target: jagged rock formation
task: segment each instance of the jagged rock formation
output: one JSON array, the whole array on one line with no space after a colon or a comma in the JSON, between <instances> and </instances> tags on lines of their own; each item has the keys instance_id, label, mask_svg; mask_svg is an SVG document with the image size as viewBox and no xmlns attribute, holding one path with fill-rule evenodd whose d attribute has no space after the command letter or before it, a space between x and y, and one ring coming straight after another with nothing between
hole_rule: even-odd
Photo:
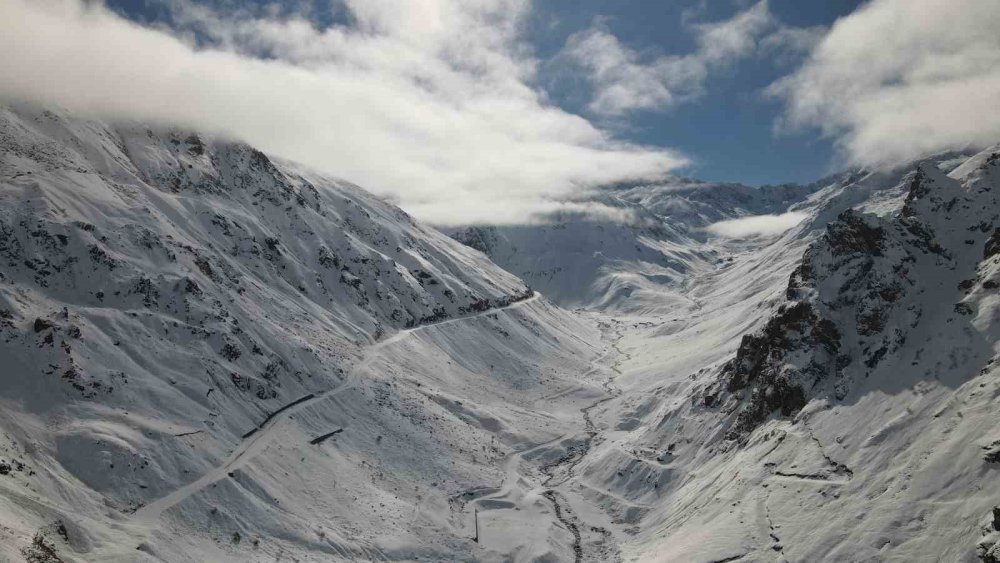
<instances>
[{"instance_id":1,"label":"jagged rock formation","mask_svg":"<svg viewBox=\"0 0 1000 563\"><path fill-rule=\"evenodd\" d=\"M791 276L786 293L788 304L781 307L760 332L745 336L735 358L724 366L721 373L731 398L742 403L731 435L745 435L777 410L786 417L797 413L811 397L826 396L844 400L858 379L890 376L890 372L878 369L887 359L896 358L912 334L938 322L962 324L963 318L975 313L967 295L982 284L976 275L983 257L989 260L994 243L991 236L1000 217L1000 172L996 158L992 156L950 178L932 166L922 166L907 177L905 202L897 214L885 218L848 209L827 226L826 233L809 247Z\"/></svg>"},{"instance_id":2,"label":"jagged rock formation","mask_svg":"<svg viewBox=\"0 0 1000 563\"><path fill-rule=\"evenodd\" d=\"M727 391L733 394L748 389L747 406L739 412L731 436L740 436L754 428L777 410L784 416L790 416L798 412L807 402L802 380L817 380L842 367L849 357L839 355L841 336L835 325L827 319L820 319L811 305L805 302L796 302L779 309L760 333L744 336L735 358L723 367ZM804 349L814 357L807 360L795 357L795 352ZM800 369L793 368L796 359L806 366Z\"/></svg>"}]
</instances>

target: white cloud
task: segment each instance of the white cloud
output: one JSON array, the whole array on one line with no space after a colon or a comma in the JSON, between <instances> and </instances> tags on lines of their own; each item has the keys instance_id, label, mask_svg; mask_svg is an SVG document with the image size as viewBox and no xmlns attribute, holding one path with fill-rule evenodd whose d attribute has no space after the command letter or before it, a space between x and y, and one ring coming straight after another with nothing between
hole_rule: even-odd
<instances>
[{"instance_id":1,"label":"white cloud","mask_svg":"<svg viewBox=\"0 0 1000 563\"><path fill-rule=\"evenodd\" d=\"M628 224L634 224L638 219L634 211L609 206L598 202L586 201L527 200L523 201L502 200L494 202L487 202L466 200L457 202L446 208L436 205L416 205L413 210L434 224L446 225L452 223L449 217L456 213L463 218L462 225L529 224L545 224L551 222L554 218L560 221L570 216L583 220L596 221L607 221Z\"/></svg>"},{"instance_id":2,"label":"white cloud","mask_svg":"<svg viewBox=\"0 0 1000 563\"><path fill-rule=\"evenodd\" d=\"M804 56L808 56L825 36L829 29L824 26L798 27L782 26L762 39L759 46L762 53L773 58L774 63L787 64L794 62L800 62Z\"/></svg>"},{"instance_id":3,"label":"white cloud","mask_svg":"<svg viewBox=\"0 0 1000 563\"><path fill-rule=\"evenodd\" d=\"M731 238L743 238L755 236L771 236L783 233L800 223L806 218L806 214L798 212L789 212L778 215L761 215L744 217L736 219L717 222L707 226L706 230L720 236Z\"/></svg>"},{"instance_id":4,"label":"white cloud","mask_svg":"<svg viewBox=\"0 0 1000 563\"><path fill-rule=\"evenodd\" d=\"M599 21L590 28L570 36L562 52L562 57L585 70L594 93L588 109L602 115L619 115L636 110L666 109L698 96L709 73L755 53L761 36L777 24L768 9L767 0L760 1L726 21L691 25L697 37L697 49L692 53L684 55L665 55L646 60L637 52L624 45Z\"/></svg>"},{"instance_id":5,"label":"white cloud","mask_svg":"<svg viewBox=\"0 0 1000 563\"><path fill-rule=\"evenodd\" d=\"M527 0L346 0L345 5L359 25L318 30L303 18L241 18L230 21L185 0L173 0L182 30L151 29L131 23L98 5L77 0L0 0L0 98L25 98L99 116L165 122L232 135L275 155L297 160L393 198L417 216L445 224L487 220L515 223L545 210L576 205L562 203L583 187L630 178L659 177L686 161L670 150L639 146L617 140L584 119L546 104L530 85L536 64L517 37L518 24L528 8ZM213 39L214 49L197 48L190 39L192 30Z\"/></svg>"},{"instance_id":6,"label":"white cloud","mask_svg":"<svg viewBox=\"0 0 1000 563\"><path fill-rule=\"evenodd\" d=\"M990 144L1000 141L1000 112L996 111L1000 93L1000 11L996 0L874 0L836 22L800 69L773 85L768 91L787 100L787 117L782 126L792 127L815 126L836 139L851 161L862 164L893 164L943 150Z\"/></svg>"}]
</instances>

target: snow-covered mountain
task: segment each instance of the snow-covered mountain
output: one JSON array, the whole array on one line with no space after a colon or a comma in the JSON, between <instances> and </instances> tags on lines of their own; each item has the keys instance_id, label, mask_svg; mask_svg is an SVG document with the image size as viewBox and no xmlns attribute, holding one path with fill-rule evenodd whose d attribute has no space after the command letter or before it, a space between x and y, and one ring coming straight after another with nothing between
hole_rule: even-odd
<instances>
[{"instance_id":1,"label":"snow-covered mountain","mask_svg":"<svg viewBox=\"0 0 1000 563\"><path fill-rule=\"evenodd\" d=\"M827 184L822 182L806 186L788 185L753 188L744 185L707 183L686 179L677 179L666 183L610 186L597 191L589 201L615 213L609 218L564 213L551 215L546 222L531 225L499 226L475 226L446 229L454 238L488 255L494 262L517 275L562 306L635 314L657 314L685 306L684 288L695 272L728 260L731 254L714 242L705 228L711 224L742 217L781 213Z\"/></svg>"},{"instance_id":2,"label":"snow-covered mountain","mask_svg":"<svg viewBox=\"0 0 1000 563\"><path fill-rule=\"evenodd\" d=\"M619 368L630 376L620 398L606 404L607 440L587 457L581 478L594 502L609 503L621 520L636 522L627 554L642 559L714 561L729 560L859 560L954 561L995 560L997 487L995 398L1000 388L995 358L1000 349L997 230L1000 214L1000 158L995 147L961 162L945 157L895 171L873 172L845 185L831 185L796 207L810 215L799 227L743 256L725 268L699 277L691 296L704 306L641 325L618 345L632 357Z\"/></svg>"},{"instance_id":3,"label":"snow-covered mountain","mask_svg":"<svg viewBox=\"0 0 1000 563\"><path fill-rule=\"evenodd\" d=\"M851 171L805 186L751 187L688 181L606 187L587 196L615 218L558 214L542 225L468 227L442 234L359 188L223 138L151 124L111 123L10 104L0 115L0 558L33 561L192 561L335 560L630 561L999 560L1000 436L994 414L1000 390L1000 200L1000 148L969 156L948 154L893 169ZM766 221L790 215L794 222L737 234L717 228L736 220Z\"/></svg>"},{"instance_id":4,"label":"snow-covered mountain","mask_svg":"<svg viewBox=\"0 0 1000 563\"><path fill-rule=\"evenodd\" d=\"M303 552L318 557L449 557L477 548L467 537L459 546L448 506L463 488L494 480L495 461L520 442L549 437L567 421L527 408L540 395L571 387L584 396L601 393L599 383L578 376L597 355L598 330L539 299L520 281L483 257L355 187L273 159L245 145L163 128L113 125L25 107L5 107L0 115L0 341L3 441L0 445L0 550L8 558L55 549L63 560L234 560ZM340 428L335 449L309 441Z\"/></svg>"}]
</instances>

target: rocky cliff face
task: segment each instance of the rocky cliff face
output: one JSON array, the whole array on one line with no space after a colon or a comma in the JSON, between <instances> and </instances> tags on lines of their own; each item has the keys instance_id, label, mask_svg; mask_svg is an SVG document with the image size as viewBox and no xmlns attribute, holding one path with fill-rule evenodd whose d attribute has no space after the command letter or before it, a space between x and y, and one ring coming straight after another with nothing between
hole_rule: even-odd
<instances>
[{"instance_id":1,"label":"rocky cliff face","mask_svg":"<svg viewBox=\"0 0 1000 563\"><path fill-rule=\"evenodd\" d=\"M728 407L739 411L730 436L744 435L777 411L786 416L794 415L809 399L819 397L842 400L849 396L859 380L891 378L907 365L920 366L938 354L955 355L955 351L935 349L926 336L941 331L955 333L962 331L976 314L977 302L997 287L989 271L996 252L995 231L1000 215L1000 155L989 151L947 176L932 165L923 165L904 178L905 201L898 213L883 217L847 210L828 225L824 234L810 246L790 277L786 295L787 301L759 332L745 336L735 357L721 369ZM968 350L960 365L971 377L989 357L986 348Z\"/></svg>"}]
</instances>

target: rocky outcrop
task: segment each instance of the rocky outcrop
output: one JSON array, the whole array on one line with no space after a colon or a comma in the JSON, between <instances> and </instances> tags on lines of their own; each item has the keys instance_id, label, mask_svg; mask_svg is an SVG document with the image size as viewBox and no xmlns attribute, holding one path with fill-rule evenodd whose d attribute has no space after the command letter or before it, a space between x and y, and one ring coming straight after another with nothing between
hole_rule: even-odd
<instances>
[{"instance_id":1,"label":"rocky outcrop","mask_svg":"<svg viewBox=\"0 0 1000 563\"><path fill-rule=\"evenodd\" d=\"M824 239L830 252L837 257L858 255L875 257L882 256L882 249L885 242L885 231L881 225L867 217L853 210L849 209L838 216L838 220L828 225L827 232Z\"/></svg>"},{"instance_id":2,"label":"rocky outcrop","mask_svg":"<svg viewBox=\"0 0 1000 563\"><path fill-rule=\"evenodd\" d=\"M490 255L494 247L496 236L496 228L491 226L471 226L456 230L449 235L459 242L484 254Z\"/></svg>"},{"instance_id":3,"label":"rocky outcrop","mask_svg":"<svg viewBox=\"0 0 1000 563\"><path fill-rule=\"evenodd\" d=\"M984 254L983 259L987 260L1000 253L1000 228L996 228L993 232L989 239L985 242Z\"/></svg>"},{"instance_id":4,"label":"rocky outcrop","mask_svg":"<svg viewBox=\"0 0 1000 563\"><path fill-rule=\"evenodd\" d=\"M790 276L783 303L758 332L744 336L735 357L722 367L718 402L726 412L736 412L728 437L741 438L773 414L792 416L814 397L844 400L856 382L871 377L891 377L896 374L882 369L889 360L897 360L912 332L929 318L945 324L976 315L975 307L967 300L983 277L976 271L983 256L988 259L1000 252L997 192L991 188L997 181L999 162L987 160L976 170L968 171L958 180L946 176L934 167L923 165L904 179L905 198L899 212L883 217L847 209L828 225L824 234L809 247ZM986 248L982 256L974 249Z\"/></svg>"},{"instance_id":5,"label":"rocky outcrop","mask_svg":"<svg viewBox=\"0 0 1000 563\"><path fill-rule=\"evenodd\" d=\"M985 523L981 527L983 537L977 546L977 555L983 563L1000 563L1000 506L995 506L990 513L985 519Z\"/></svg>"},{"instance_id":6,"label":"rocky outcrop","mask_svg":"<svg viewBox=\"0 0 1000 563\"><path fill-rule=\"evenodd\" d=\"M744 336L735 357L724 366L722 371L728 393L745 393L745 406L740 412L731 433L733 437L741 435L755 427L777 410L785 417L794 414L806 404L807 399L803 381L812 378L819 378L838 368L840 341L841 337L835 325L827 319L820 318L808 302L795 302L781 307L759 333ZM804 362L804 367L798 368L788 361L800 350L812 351L812 358Z\"/></svg>"}]
</instances>

